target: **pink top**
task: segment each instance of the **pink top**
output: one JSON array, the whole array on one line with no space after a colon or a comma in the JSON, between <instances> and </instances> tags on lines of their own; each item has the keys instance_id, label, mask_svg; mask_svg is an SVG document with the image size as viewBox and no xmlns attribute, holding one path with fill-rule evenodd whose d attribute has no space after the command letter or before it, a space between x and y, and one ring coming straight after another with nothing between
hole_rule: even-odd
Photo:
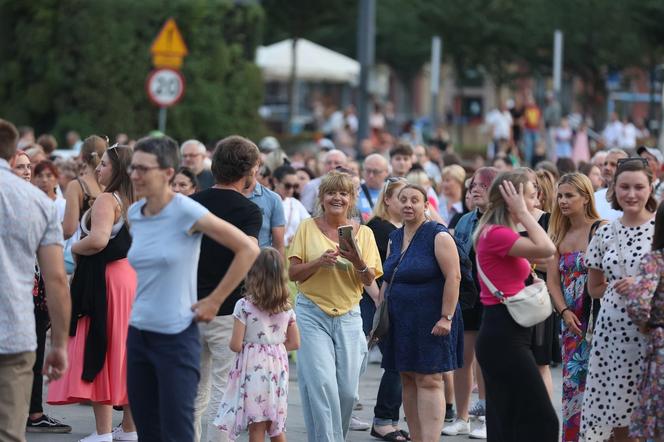
<instances>
[{"instance_id":1,"label":"pink top","mask_svg":"<svg viewBox=\"0 0 664 442\"><path fill-rule=\"evenodd\" d=\"M477 241L476 256L480 266L487 277L506 297L513 296L525 287L525 282L529 275L531 269L528 260L524 258L508 256L508 252L520 237L518 233L508 227L500 225L487 226ZM480 278L480 299L483 305L496 305L501 302L493 295Z\"/></svg>"}]
</instances>

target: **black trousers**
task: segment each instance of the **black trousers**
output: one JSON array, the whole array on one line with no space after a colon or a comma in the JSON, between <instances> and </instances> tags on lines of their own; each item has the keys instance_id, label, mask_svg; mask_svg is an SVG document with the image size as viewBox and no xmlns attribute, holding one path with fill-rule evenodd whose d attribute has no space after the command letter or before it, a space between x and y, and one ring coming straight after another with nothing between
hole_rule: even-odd
<instances>
[{"instance_id":1,"label":"black trousers","mask_svg":"<svg viewBox=\"0 0 664 442\"><path fill-rule=\"evenodd\" d=\"M50 322L48 313L39 310L35 310L35 321L37 340L36 358L33 367L33 380L29 411L30 414L43 412L42 400L43 394L43 377L42 373L44 362L47 330L50 326Z\"/></svg>"},{"instance_id":2,"label":"black trousers","mask_svg":"<svg viewBox=\"0 0 664 442\"><path fill-rule=\"evenodd\" d=\"M484 377L486 388L486 417L488 442L557 442L559 433L559 424L558 419L530 348L532 332L530 328L521 327L512 319L504 305L485 306L484 313L476 344L476 355Z\"/></svg>"}]
</instances>

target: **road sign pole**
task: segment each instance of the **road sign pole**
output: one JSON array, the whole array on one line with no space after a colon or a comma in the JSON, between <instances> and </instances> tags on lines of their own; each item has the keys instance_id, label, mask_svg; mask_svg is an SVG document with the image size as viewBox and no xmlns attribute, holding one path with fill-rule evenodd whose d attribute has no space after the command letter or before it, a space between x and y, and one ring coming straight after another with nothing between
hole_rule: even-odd
<instances>
[{"instance_id":1,"label":"road sign pole","mask_svg":"<svg viewBox=\"0 0 664 442\"><path fill-rule=\"evenodd\" d=\"M440 79L440 70L441 58L442 42L440 36L432 36L431 57L431 81L430 85L431 101L431 132L432 136L435 134L438 123L437 111L438 103Z\"/></svg>"},{"instance_id":2,"label":"road sign pole","mask_svg":"<svg viewBox=\"0 0 664 442\"><path fill-rule=\"evenodd\" d=\"M165 107L160 107L160 108L158 116L158 129L161 133L165 134L166 132L167 112L167 108Z\"/></svg>"}]
</instances>

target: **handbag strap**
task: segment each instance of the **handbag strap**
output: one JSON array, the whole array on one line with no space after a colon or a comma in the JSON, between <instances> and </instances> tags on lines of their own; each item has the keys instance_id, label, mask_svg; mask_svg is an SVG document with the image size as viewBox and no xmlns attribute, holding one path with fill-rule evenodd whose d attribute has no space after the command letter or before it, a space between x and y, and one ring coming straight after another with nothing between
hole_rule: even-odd
<instances>
[{"instance_id":1,"label":"handbag strap","mask_svg":"<svg viewBox=\"0 0 664 442\"><path fill-rule=\"evenodd\" d=\"M408 251L411 245L414 241L421 228L427 222L423 223L422 223L413 236L405 251L401 252L401 253L398 261L393 272L388 285L388 290L391 290L392 283L399 267L404 257ZM385 299L387 296L387 292L386 290ZM404 230L404 239L405 237L405 228Z\"/></svg>"},{"instance_id":2,"label":"handbag strap","mask_svg":"<svg viewBox=\"0 0 664 442\"><path fill-rule=\"evenodd\" d=\"M497 289L497 288L488 278L483 272L479 263L479 256L476 256L476 263L478 275L493 295L497 298L502 302L504 301L505 297L503 292Z\"/></svg>"}]
</instances>

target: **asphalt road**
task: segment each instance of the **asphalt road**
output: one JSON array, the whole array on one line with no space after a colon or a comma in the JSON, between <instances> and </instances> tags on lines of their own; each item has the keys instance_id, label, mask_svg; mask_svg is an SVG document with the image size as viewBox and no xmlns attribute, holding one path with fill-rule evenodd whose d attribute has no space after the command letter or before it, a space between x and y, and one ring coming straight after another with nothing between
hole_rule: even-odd
<instances>
[{"instance_id":1,"label":"asphalt road","mask_svg":"<svg viewBox=\"0 0 664 442\"><path fill-rule=\"evenodd\" d=\"M94 431L94 421L91 407L83 405L53 406L45 405L46 413L67 423L73 427L72 433L60 435L52 434L39 434L31 433L27 434L27 441L32 442L74 442ZM306 442L306 432L302 415L301 405L297 383L295 366L292 366L289 396L289 412L287 424L287 437L289 441L300 442ZM365 421L370 421L373 415L373 409L382 371L378 364L369 364L360 384L360 397L363 409L354 413ZM561 368L552 369L554 384L555 407L560 417L561 377ZM368 431L350 431L347 442L368 442L377 440L370 435ZM467 435L454 437L444 436L440 439L446 442L468 441ZM119 423L121 419L121 412L114 412L114 423ZM239 440L246 441L246 436Z\"/></svg>"}]
</instances>

